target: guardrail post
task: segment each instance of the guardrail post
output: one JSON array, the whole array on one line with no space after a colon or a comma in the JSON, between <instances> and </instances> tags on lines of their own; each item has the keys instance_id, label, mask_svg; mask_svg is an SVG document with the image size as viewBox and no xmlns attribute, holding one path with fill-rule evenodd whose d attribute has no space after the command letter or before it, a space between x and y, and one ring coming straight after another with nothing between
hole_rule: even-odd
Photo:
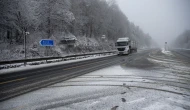
<instances>
[{"instance_id":1,"label":"guardrail post","mask_svg":"<svg viewBox=\"0 0 190 110\"><path fill-rule=\"evenodd\" d=\"M25 62L24 60L24 65L25 67L27 63L26 60L26 33L24 31L24 54Z\"/></svg>"}]
</instances>

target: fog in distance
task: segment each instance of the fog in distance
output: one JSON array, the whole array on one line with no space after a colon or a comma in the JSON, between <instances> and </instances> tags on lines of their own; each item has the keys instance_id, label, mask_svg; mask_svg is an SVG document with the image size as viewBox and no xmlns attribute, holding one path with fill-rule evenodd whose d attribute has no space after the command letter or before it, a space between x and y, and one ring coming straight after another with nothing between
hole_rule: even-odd
<instances>
[{"instance_id":1,"label":"fog in distance","mask_svg":"<svg viewBox=\"0 0 190 110\"><path fill-rule=\"evenodd\" d=\"M149 33L152 38L162 47L164 46L164 42L168 42L170 44L177 36L183 32L188 29L190 29L190 0L116 0L118 4L121 9L126 15L130 21L134 22L134 23L142 28L144 32Z\"/></svg>"}]
</instances>

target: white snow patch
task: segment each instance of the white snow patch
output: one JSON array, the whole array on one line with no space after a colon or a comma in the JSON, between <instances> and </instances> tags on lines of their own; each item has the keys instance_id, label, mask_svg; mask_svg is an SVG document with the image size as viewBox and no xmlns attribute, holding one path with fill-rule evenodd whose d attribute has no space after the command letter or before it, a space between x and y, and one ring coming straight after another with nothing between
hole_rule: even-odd
<instances>
[{"instance_id":1,"label":"white snow patch","mask_svg":"<svg viewBox=\"0 0 190 110\"><path fill-rule=\"evenodd\" d=\"M155 103L154 104L149 106L145 108L142 109L144 110L185 110L185 109L175 106L170 105L168 104L157 102Z\"/></svg>"},{"instance_id":2,"label":"white snow patch","mask_svg":"<svg viewBox=\"0 0 190 110\"><path fill-rule=\"evenodd\" d=\"M172 51L168 51L164 49L162 49L162 53L168 56L175 56L170 52Z\"/></svg>"},{"instance_id":3,"label":"white snow patch","mask_svg":"<svg viewBox=\"0 0 190 110\"><path fill-rule=\"evenodd\" d=\"M185 100L181 100L172 98L168 98L168 100L173 102L178 103L183 105L190 106L190 102Z\"/></svg>"},{"instance_id":4,"label":"white snow patch","mask_svg":"<svg viewBox=\"0 0 190 110\"><path fill-rule=\"evenodd\" d=\"M151 58L147 58L150 62L162 64L165 63L167 64L172 62L173 64L179 64L177 63L178 62L174 63L173 60L158 60ZM171 62L168 62L169 61Z\"/></svg>"},{"instance_id":5,"label":"white snow patch","mask_svg":"<svg viewBox=\"0 0 190 110\"><path fill-rule=\"evenodd\" d=\"M128 103L130 104L137 103L145 101L145 98L141 98L139 99L127 102Z\"/></svg>"}]
</instances>

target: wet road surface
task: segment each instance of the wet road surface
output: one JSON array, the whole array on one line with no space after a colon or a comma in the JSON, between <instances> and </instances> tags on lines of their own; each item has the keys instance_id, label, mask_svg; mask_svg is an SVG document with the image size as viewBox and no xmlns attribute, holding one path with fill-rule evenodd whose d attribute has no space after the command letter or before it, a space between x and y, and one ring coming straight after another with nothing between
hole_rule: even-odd
<instances>
[{"instance_id":1,"label":"wet road surface","mask_svg":"<svg viewBox=\"0 0 190 110\"><path fill-rule=\"evenodd\" d=\"M122 57L119 63L106 68L95 71L72 79L49 86L43 88L8 100L0 102L0 106L2 110L30 110L37 109L42 110L46 109L51 110L190 110L190 59L182 53L174 51L165 51L156 49L154 50L149 50L141 51L132 54L128 56L120 56Z\"/></svg>"}]
</instances>

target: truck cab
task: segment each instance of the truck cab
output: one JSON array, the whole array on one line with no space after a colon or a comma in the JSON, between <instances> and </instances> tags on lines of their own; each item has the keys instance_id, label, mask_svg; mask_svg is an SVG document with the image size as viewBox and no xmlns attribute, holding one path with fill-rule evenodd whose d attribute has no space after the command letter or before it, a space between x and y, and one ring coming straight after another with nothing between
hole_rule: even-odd
<instances>
[{"instance_id":1,"label":"truck cab","mask_svg":"<svg viewBox=\"0 0 190 110\"><path fill-rule=\"evenodd\" d=\"M130 39L128 38L119 38L116 43L116 47L118 51L117 52L118 55L129 54L130 52L130 47L131 49L130 43Z\"/></svg>"},{"instance_id":2,"label":"truck cab","mask_svg":"<svg viewBox=\"0 0 190 110\"><path fill-rule=\"evenodd\" d=\"M127 37L123 38L118 38L117 42L116 43L116 47L118 51L117 52L118 56L119 55L129 54L134 51L135 52L137 52L137 43L134 41L132 41Z\"/></svg>"}]
</instances>

